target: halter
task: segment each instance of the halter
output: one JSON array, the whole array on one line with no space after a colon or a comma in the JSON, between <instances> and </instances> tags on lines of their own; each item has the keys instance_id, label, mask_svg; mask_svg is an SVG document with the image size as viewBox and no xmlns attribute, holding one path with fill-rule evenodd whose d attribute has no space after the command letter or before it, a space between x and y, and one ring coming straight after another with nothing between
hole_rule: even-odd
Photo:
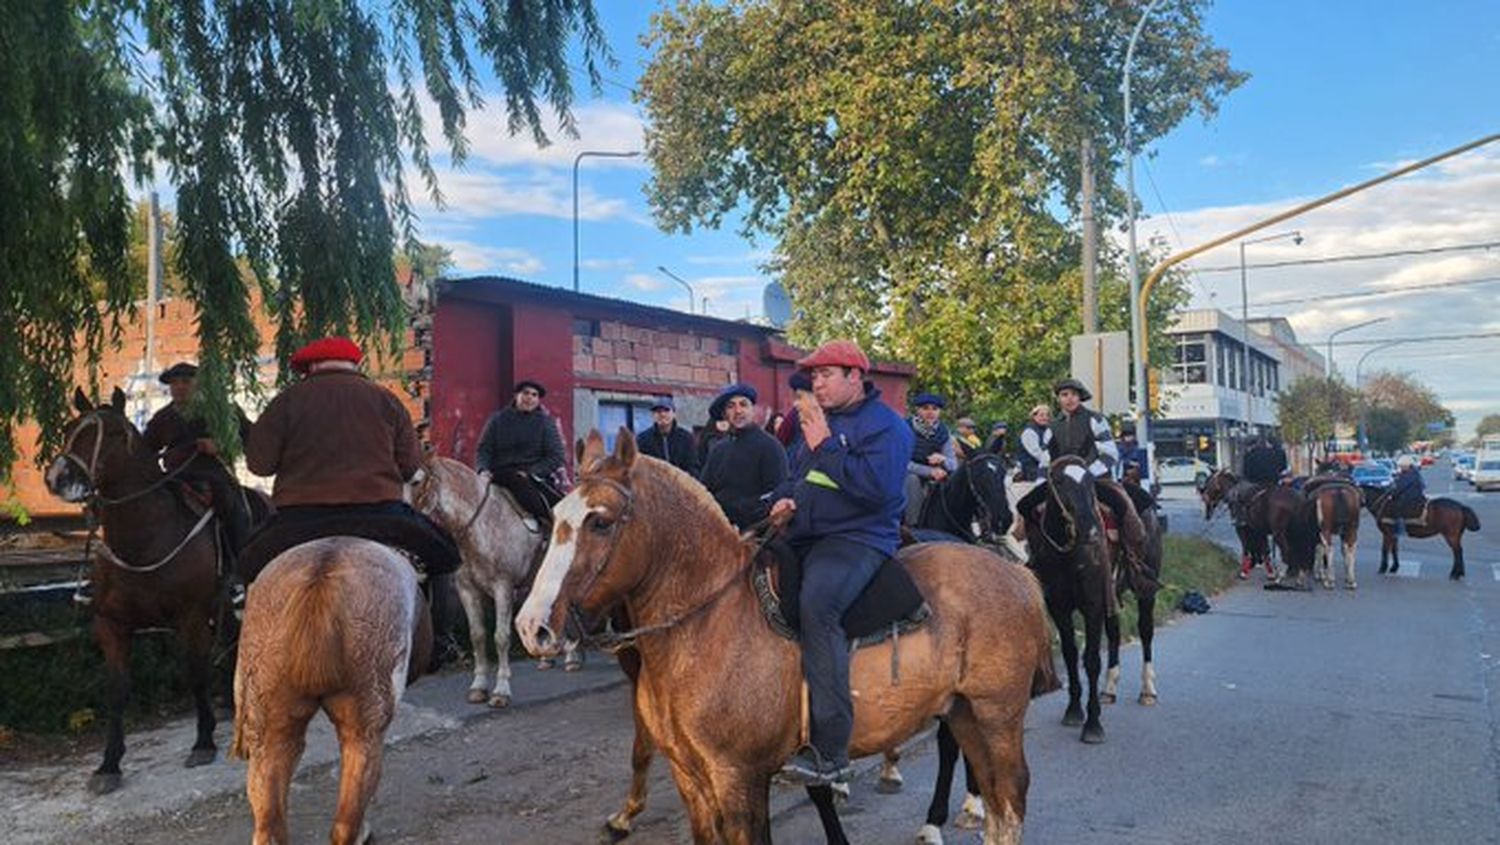
<instances>
[{"instance_id":1,"label":"halter","mask_svg":"<svg viewBox=\"0 0 1500 845\"><path fill-rule=\"evenodd\" d=\"M484 483L484 489L479 503L464 525L457 531L452 534L455 541L460 540L468 536L484 511L491 496L492 483ZM417 487L417 495L418 499L424 498L434 481L435 473L424 469L422 479Z\"/></svg>"},{"instance_id":2,"label":"halter","mask_svg":"<svg viewBox=\"0 0 1500 845\"><path fill-rule=\"evenodd\" d=\"M1049 466L1047 489L1049 498L1056 507L1059 514L1066 524L1068 538L1063 545L1059 545L1043 527L1041 533L1043 537L1054 550L1061 554L1069 554L1078 547L1078 536L1076 519L1062 500L1057 490L1059 485L1053 482L1051 468Z\"/></svg>"}]
</instances>

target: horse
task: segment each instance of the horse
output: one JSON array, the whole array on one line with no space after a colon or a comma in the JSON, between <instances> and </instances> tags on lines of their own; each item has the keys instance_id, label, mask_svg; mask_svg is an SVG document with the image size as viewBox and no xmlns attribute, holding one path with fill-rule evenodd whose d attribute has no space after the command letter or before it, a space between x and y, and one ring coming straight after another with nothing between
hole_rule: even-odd
<instances>
[{"instance_id":1,"label":"horse","mask_svg":"<svg viewBox=\"0 0 1500 845\"><path fill-rule=\"evenodd\" d=\"M1085 462L1072 455L1055 459L1047 471L1048 499L1035 516L1028 516L1027 535L1031 540L1031 565L1042 585L1047 609L1060 640L1062 655L1068 674L1069 701L1062 722L1065 726L1082 726L1081 741L1092 744L1102 743L1105 737L1100 717L1099 676L1101 667L1100 649L1105 621L1114 611L1112 555L1099 515L1099 504ZM1075 611L1083 616L1085 639L1083 662L1089 685L1086 713L1081 703L1082 687L1079 675L1079 653L1075 638L1073 619Z\"/></svg>"},{"instance_id":2,"label":"horse","mask_svg":"<svg viewBox=\"0 0 1500 845\"><path fill-rule=\"evenodd\" d=\"M967 461L933 489L924 502L915 529L944 532L964 542L994 545L1011 527L1012 515L1006 491L1004 473L999 456L982 452ZM976 534L973 528L977 520L981 530Z\"/></svg>"},{"instance_id":3,"label":"horse","mask_svg":"<svg viewBox=\"0 0 1500 845\"><path fill-rule=\"evenodd\" d=\"M1268 577L1275 577L1275 569L1270 557L1269 527L1261 520L1257 518L1261 511L1257 509L1258 498L1246 504L1244 524L1236 524L1235 529L1242 546L1241 567L1239 577L1243 580L1256 565L1264 565ZM1238 483L1239 477L1227 469L1221 469L1209 477L1199 490L1200 497L1204 505L1204 521L1211 520L1219 504L1227 500L1230 493Z\"/></svg>"},{"instance_id":4,"label":"horse","mask_svg":"<svg viewBox=\"0 0 1500 845\"><path fill-rule=\"evenodd\" d=\"M473 704L487 703L492 708L508 707L512 698L509 653L513 596L517 588L527 583L538 561L546 539L539 529L528 524L528 518L506 489L486 483L480 475L457 460L435 456L429 458L412 494L413 505L451 533L460 550L463 562L454 579L465 614L474 658L473 678L466 699ZM485 609L486 600L493 603L495 610L494 644L497 665L490 666ZM564 667L574 671L582 665L576 649L568 649Z\"/></svg>"},{"instance_id":5,"label":"horse","mask_svg":"<svg viewBox=\"0 0 1500 845\"><path fill-rule=\"evenodd\" d=\"M771 631L752 586L753 547L742 540L701 485L661 461L637 455L634 439L621 435L609 456L597 430L587 438L578 486L556 507L554 534L534 587L516 620L524 643L534 655L556 655L570 620L624 603L636 628L616 637L634 646L641 662L635 702L650 735L668 758L697 842L769 842L769 784L778 767L798 747L802 679L798 647ZM911 546L897 554L933 611L917 631L861 650L852 657L851 686L857 691L851 754L858 757L890 749L918 731L935 715L944 715L980 780L986 806L987 842L1019 843L1029 779L1024 752L1024 717L1032 695L1055 688L1040 589L1032 575L983 549L950 543ZM715 654L711 662L692 655Z\"/></svg>"},{"instance_id":6,"label":"horse","mask_svg":"<svg viewBox=\"0 0 1500 845\"><path fill-rule=\"evenodd\" d=\"M94 406L79 389L73 399L78 415L66 425L64 448L44 473L48 490L66 502L87 503L103 528L90 573L94 591L92 629L105 658L107 683L107 735L103 759L86 788L96 796L113 792L122 785L121 763L125 750L123 718L130 691L130 651L133 634L149 628L172 629L182 647L196 712L196 739L184 764L190 768L213 762L217 755L213 734L216 722L210 698L215 633L224 597L220 577L220 556L211 509L195 515L169 486L173 478L160 470L156 458L124 414L125 394L116 387L109 404Z\"/></svg>"},{"instance_id":7,"label":"horse","mask_svg":"<svg viewBox=\"0 0 1500 845\"><path fill-rule=\"evenodd\" d=\"M232 754L248 761L246 789L254 820L253 845L287 844L287 799L291 780L304 747L308 722L321 709L335 726L341 754L339 799L330 840L335 845L362 843L370 836L364 815L379 783L385 735L405 689L429 663L432 646L431 620L412 565L398 551L373 541L349 537L330 537L298 545L277 556L259 575L247 594L235 681L236 714Z\"/></svg>"},{"instance_id":8,"label":"horse","mask_svg":"<svg viewBox=\"0 0 1500 845\"><path fill-rule=\"evenodd\" d=\"M1465 531L1478 531L1481 525L1475 510L1450 498L1440 497L1427 500L1422 516L1418 520L1406 519L1404 528L1407 534L1414 539L1442 536L1452 550L1453 560L1449 575L1450 580L1462 580L1465 576L1465 568L1462 538ZM1382 536L1380 574L1395 573L1399 570L1398 542L1393 519L1385 515L1388 491L1364 486L1362 490L1365 505L1375 519Z\"/></svg>"},{"instance_id":9,"label":"horse","mask_svg":"<svg viewBox=\"0 0 1500 845\"><path fill-rule=\"evenodd\" d=\"M1134 571L1124 559L1123 548L1116 548L1114 559L1115 594L1118 600L1127 591L1135 596L1137 607L1137 635L1141 643L1142 661L1141 691L1137 701L1143 706L1154 706L1158 701L1153 660L1154 612L1164 554L1162 524L1149 495L1137 488L1137 493L1131 495L1145 530L1145 557L1142 571ZM1121 636L1118 613L1112 613L1105 619L1105 633L1108 650L1104 689L1100 695L1102 704L1116 703L1120 676L1119 659ZM1131 485L1123 485L1128 492Z\"/></svg>"},{"instance_id":10,"label":"horse","mask_svg":"<svg viewBox=\"0 0 1500 845\"><path fill-rule=\"evenodd\" d=\"M1344 585L1347 590L1356 590L1355 558L1362 497L1358 487L1339 477L1310 479L1303 487L1303 495L1313 504L1314 514L1318 527L1319 542L1314 565L1314 576L1319 579L1325 589L1334 589L1333 554L1335 536L1341 541L1344 565Z\"/></svg>"}]
</instances>

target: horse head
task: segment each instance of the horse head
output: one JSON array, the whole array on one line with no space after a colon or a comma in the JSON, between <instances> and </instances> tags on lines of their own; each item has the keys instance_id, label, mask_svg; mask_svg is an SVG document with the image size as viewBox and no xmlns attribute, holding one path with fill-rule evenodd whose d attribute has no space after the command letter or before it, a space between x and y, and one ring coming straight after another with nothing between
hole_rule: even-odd
<instances>
[{"instance_id":1,"label":"horse head","mask_svg":"<svg viewBox=\"0 0 1500 845\"><path fill-rule=\"evenodd\" d=\"M1217 471L1206 480L1199 488L1199 494L1204 506L1204 517L1205 521L1210 519L1219 504L1226 498L1229 491L1238 482L1238 478L1230 471L1225 468Z\"/></svg>"},{"instance_id":2,"label":"horse head","mask_svg":"<svg viewBox=\"0 0 1500 845\"><path fill-rule=\"evenodd\" d=\"M1093 478L1088 471L1087 464L1079 457L1068 455L1054 460L1047 471L1049 499L1056 507L1057 515L1045 521L1041 531L1049 543L1060 552L1069 552L1078 546L1097 542L1101 534ZM1047 524L1057 525L1057 520L1064 524L1066 536L1061 538L1054 535L1054 529Z\"/></svg>"},{"instance_id":3,"label":"horse head","mask_svg":"<svg viewBox=\"0 0 1500 845\"><path fill-rule=\"evenodd\" d=\"M965 482L969 493L974 500L979 513L983 536L997 538L1009 530L1011 519L1010 505L1007 495L1003 468L998 457L992 454L982 454L970 459L958 472L965 476Z\"/></svg>"},{"instance_id":4,"label":"horse head","mask_svg":"<svg viewBox=\"0 0 1500 845\"><path fill-rule=\"evenodd\" d=\"M527 650L538 656L553 656L564 648L558 633L565 630L571 614L579 611L595 617L615 604L645 577L647 555L619 554L619 549L633 541L632 521L635 492L632 488L632 471L638 459L635 438L622 427L612 454L607 453L602 436L595 429L579 445L577 459L579 478L577 486L555 506L553 536L530 593L515 621Z\"/></svg>"},{"instance_id":5,"label":"horse head","mask_svg":"<svg viewBox=\"0 0 1500 845\"><path fill-rule=\"evenodd\" d=\"M413 507L443 525L459 525L470 516L483 492L476 473L458 461L433 454L425 460L417 477L408 486L408 496Z\"/></svg>"},{"instance_id":6,"label":"horse head","mask_svg":"<svg viewBox=\"0 0 1500 845\"><path fill-rule=\"evenodd\" d=\"M50 464L45 474L45 483L50 492L67 502L82 502L97 494L114 480L122 477L133 459L139 440L139 433L124 414L125 394L116 387L109 403L95 406L80 389L75 391L74 405L79 414L68 422L64 430L64 446Z\"/></svg>"}]
</instances>

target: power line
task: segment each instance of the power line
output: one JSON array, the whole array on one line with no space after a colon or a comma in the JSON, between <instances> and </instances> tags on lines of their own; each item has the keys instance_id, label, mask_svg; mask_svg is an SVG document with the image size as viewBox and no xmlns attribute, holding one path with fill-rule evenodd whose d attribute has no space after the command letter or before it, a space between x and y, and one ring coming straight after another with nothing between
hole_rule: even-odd
<instances>
[{"instance_id":1,"label":"power line","mask_svg":"<svg viewBox=\"0 0 1500 845\"><path fill-rule=\"evenodd\" d=\"M1388 343L1424 343L1457 340L1464 340L1488 338L1500 338L1500 331L1465 333L1447 335L1436 335L1392 337L1340 341L1333 341L1331 345L1335 347L1376 345ZM1315 348L1321 347L1325 348L1331 344L1325 339L1306 344Z\"/></svg>"},{"instance_id":2,"label":"power line","mask_svg":"<svg viewBox=\"0 0 1500 845\"><path fill-rule=\"evenodd\" d=\"M1401 295L1411 292L1452 288L1460 288L1500 283L1500 276L1478 279L1443 282L1412 285L1382 290L1373 290L1350 293L1339 293L1290 298L1275 299L1249 303L1249 308L1268 308L1285 305L1338 300L1358 299L1384 296Z\"/></svg>"},{"instance_id":3,"label":"power line","mask_svg":"<svg viewBox=\"0 0 1500 845\"><path fill-rule=\"evenodd\" d=\"M629 93L633 96L638 96L639 92L632 86L618 81L600 74L598 77L598 81L603 84L613 86ZM587 69L574 63L569 63L567 66L576 73L581 74L591 79L592 77Z\"/></svg>"},{"instance_id":4,"label":"power line","mask_svg":"<svg viewBox=\"0 0 1500 845\"><path fill-rule=\"evenodd\" d=\"M1378 253L1351 254L1250 264L1246 264L1244 269L1268 269L1295 266L1303 266L1369 260L1375 260L1462 251L1483 250L1500 247L1500 241L1487 242L1415 249L1389 251ZM1241 268L1239 264L1196 268L1198 273L1238 272Z\"/></svg>"},{"instance_id":5,"label":"power line","mask_svg":"<svg viewBox=\"0 0 1500 845\"><path fill-rule=\"evenodd\" d=\"M1156 183L1147 158L1143 156L1140 160L1154 195L1180 248L1183 248L1185 243L1176 225L1175 220ZM1199 271L1188 264L1185 268L1191 275L1194 283L1199 289L1200 294L1211 298L1212 294L1208 290L1199 276ZM1135 198L1129 198L1133 202Z\"/></svg>"}]
</instances>

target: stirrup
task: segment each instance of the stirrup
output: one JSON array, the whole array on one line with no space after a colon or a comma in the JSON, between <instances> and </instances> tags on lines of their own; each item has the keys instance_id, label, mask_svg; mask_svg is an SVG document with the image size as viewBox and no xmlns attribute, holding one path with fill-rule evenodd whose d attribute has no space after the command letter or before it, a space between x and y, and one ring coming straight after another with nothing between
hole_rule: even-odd
<instances>
[{"instance_id":1,"label":"stirrup","mask_svg":"<svg viewBox=\"0 0 1500 845\"><path fill-rule=\"evenodd\" d=\"M94 600L92 592L92 583L88 580L81 580L76 587L72 599L75 604L82 607L90 606Z\"/></svg>"}]
</instances>

